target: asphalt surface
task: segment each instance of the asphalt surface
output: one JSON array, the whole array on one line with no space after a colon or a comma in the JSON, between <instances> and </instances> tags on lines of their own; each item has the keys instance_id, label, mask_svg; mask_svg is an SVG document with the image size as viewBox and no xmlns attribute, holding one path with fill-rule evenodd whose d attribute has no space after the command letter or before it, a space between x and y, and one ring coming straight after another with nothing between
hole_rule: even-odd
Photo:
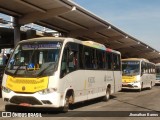
<instances>
[{"instance_id":1,"label":"asphalt surface","mask_svg":"<svg viewBox=\"0 0 160 120\"><path fill-rule=\"evenodd\" d=\"M91 120L98 119L107 119L111 120L115 119L122 120L132 120L136 119L141 120L141 119L146 120L150 120L154 119L155 120L159 120L160 118L160 90L160 86L155 86L150 90L146 89L140 92L134 91L127 91L117 92L116 94L112 95L110 100L106 102L102 101L102 99L100 98L83 102L82 103L78 103L72 106L71 107L68 113L64 113L55 111L54 109L44 108L27 108L15 106L6 106L0 97L0 111L5 111L5 106L7 110L8 112L13 111L11 112L13 116L10 118L3 118L1 117L0 119L17 119L15 120L22 119L27 119L29 118L24 118L16 117L16 115L23 116L28 116L28 113L31 117L30 113L38 113L33 115L42 116L42 118L38 117L38 118L29 117L30 120L35 119L44 119L51 120L51 119L58 120L63 119L68 120L72 119L76 120L80 119L87 120L93 119ZM17 112L19 113L21 114L17 114Z\"/></svg>"}]
</instances>

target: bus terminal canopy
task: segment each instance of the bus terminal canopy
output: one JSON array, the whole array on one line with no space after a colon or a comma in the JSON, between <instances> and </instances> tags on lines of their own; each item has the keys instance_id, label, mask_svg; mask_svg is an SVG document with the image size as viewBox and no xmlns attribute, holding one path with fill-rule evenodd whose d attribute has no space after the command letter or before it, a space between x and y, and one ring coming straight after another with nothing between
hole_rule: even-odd
<instances>
[{"instance_id":1,"label":"bus terminal canopy","mask_svg":"<svg viewBox=\"0 0 160 120\"><path fill-rule=\"evenodd\" d=\"M83 40L90 40L98 42L104 44L106 47L114 49L119 51L122 53L122 57L125 58L130 57L134 57L145 58L155 63L160 62L160 56L159 51L158 51L146 44L140 41L124 32L107 22L93 14L76 4L70 0L1 0L0 5L0 12L6 14L16 17L18 20L18 24L20 25L24 25L30 23L35 23L44 26L62 33L63 36L77 38Z\"/></svg>"}]
</instances>

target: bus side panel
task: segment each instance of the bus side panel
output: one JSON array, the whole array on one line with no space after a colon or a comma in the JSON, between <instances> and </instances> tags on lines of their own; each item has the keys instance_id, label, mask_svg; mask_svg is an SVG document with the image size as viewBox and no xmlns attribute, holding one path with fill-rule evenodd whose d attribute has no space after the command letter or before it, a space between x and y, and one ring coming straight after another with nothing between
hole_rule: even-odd
<instances>
[{"instance_id":1,"label":"bus side panel","mask_svg":"<svg viewBox=\"0 0 160 120\"><path fill-rule=\"evenodd\" d=\"M68 74L61 79L60 80L60 87L61 85L60 91L62 92L66 91L70 89L73 89L74 93L74 102L83 101L87 99L87 93L85 87L86 86L85 83L86 82L85 77L85 71L83 70L79 70L72 72ZM63 93L64 95L65 98L65 93Z\"/></svg>"},{"instance_id":2,"label":"bus side panel","mask_svg":"<svg viewBox=\"0 0 160 120\"><path fill-rule=\"evenodd\" d=\"M103 96L105 95L106 87L105 75L105 71L93 70L85 70L86 87L88 96L88 99L92 99L98 97Z\"/></svg>"},{"instance_id":3,"label":"bus side panel","mask_svg":"<svg viewBox=\"0 0 160 120\"><path fill-rule=\"evenodd\" d=\"M156 79L156 75L154 74L150 74L150 83L152 82L152 86L156 85L155 84ZM150 84L149 85L150 88Z\"/></svg>"},{"instance_id":4,"label":"bus side panel","mask_svg":"<svg viewBox=\"0 0 160 120\"><path fill-rule=\"evenodd\" d=\"M84 101L88 99L91 99L96 98L102 96L104 96L106 93L107 85L111 84L111 93L115 92L114 91L114 82L113 71L108 71L90 70L78 70L73 72L72 72L67 75L61 79L60 78L61 83L60 84L64 87L61 87L61 91L66 91L68 89L73 89L74 91L74 100L75 104L77 102ZM116 82L117 86L121 86L121 79L117 79L120 81L118 81L119 83ZM119 78L121 78L121 76L116 77ZM120 88L117 88L117 92L118 90ZM118 73L119 72L115 73L118 74Z\"/></svg>"},{"instance_id":5,"label":"bus side panel","mask_svg":"<svg viewBox=\"0 0 160 120\"><path fill-rule=\"evenodd\" d=\"M141 77L141 87L146 88L147 87L147 83L148 75L147 74L143 74Z\"/></svg>"},{"instance_id":6,"label":"bus side panel","mask_svg":"<svg viewBox=\"0 0 160 120\"><path fill-rule=\"evenodd\" d=\"M72 87L74 91L74 102L77 102L87 100L87 95L86 86L85 71L83 70L78 70L76 71L75 71L71 73L72 75L71 74L72 80Z\"/></svg>"},{"instance_id":7,"label":"bus side panel","mask_svg":"<svg viewBox=\"0 0 160 120\"><path fill-rule=\"evenodd\" d=\"M151 85L155 86L156 82L156 74L153 74L154 78L153 76L153 84Z\"/></svg>"},{"instance_id":8,"label":"bus side panel","mask_svg":"<svg viewBox=\"0 0 160 120\"><path fill-rule=\"evenodd\" d=\"M156 85L155 84L156 77L155 74L143 74L141 77L141 86L143 83L143 88L146 88L151 86L151 82L152 82L152 86Z\"/></svg>"}]
</instances>

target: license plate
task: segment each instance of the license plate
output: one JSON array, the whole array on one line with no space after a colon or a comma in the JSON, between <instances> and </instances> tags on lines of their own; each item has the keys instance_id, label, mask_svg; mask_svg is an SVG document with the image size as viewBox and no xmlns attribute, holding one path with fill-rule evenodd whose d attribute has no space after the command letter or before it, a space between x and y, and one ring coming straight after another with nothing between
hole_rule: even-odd
<instances>
[{"instance_id":1,"label":"license plate","mask_svg":"<svg viewBox=\"0 0 160 120\"><path fill-rule=\"evenodd\" d=\"M123 85L128 85L128 83L123 83Z\"/></svg>"}]
</instances>

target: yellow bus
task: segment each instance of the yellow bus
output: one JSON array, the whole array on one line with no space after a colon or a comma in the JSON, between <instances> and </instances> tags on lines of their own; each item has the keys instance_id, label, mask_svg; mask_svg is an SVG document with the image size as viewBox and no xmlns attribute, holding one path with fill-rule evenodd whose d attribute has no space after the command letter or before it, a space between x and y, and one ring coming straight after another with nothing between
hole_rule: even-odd
<instances>
[{"instance_id":1,"label":"yellow bus","mask_svg":"<svg viewBox=\"0 0 160 120\"><path fill-rule=\"evenodd\" d=\"M130 58L126 59L122 59L122 89L135 89L140 91L144 88L149 88L151 89L155 84L156 77L155 72L155 64L151 62L148 61L148 60L141 58Z\"/></svg>"},{"instance_id":2,"label":"yellow bus","mask_svg":"<svg viewBox=\"0 0 160 120\"><path fill-rule=\"evenodd\" d=\"M38 38L21 41L15 48L13 53L10 58L3 76L2 87L2 97L6 104L12 104L25 106L40 107L44 106L45 107L63 108L62 111L68 111L69 105L74 103L91 99L103 96L105 100L108 100L111 94L121 90L122 83L121 66L121 56L120 52L107 48L103 45L92 41L82 41L75 39L71 38L47 37L41 37L43 38Z\"/></svg>"}]
</instances>

